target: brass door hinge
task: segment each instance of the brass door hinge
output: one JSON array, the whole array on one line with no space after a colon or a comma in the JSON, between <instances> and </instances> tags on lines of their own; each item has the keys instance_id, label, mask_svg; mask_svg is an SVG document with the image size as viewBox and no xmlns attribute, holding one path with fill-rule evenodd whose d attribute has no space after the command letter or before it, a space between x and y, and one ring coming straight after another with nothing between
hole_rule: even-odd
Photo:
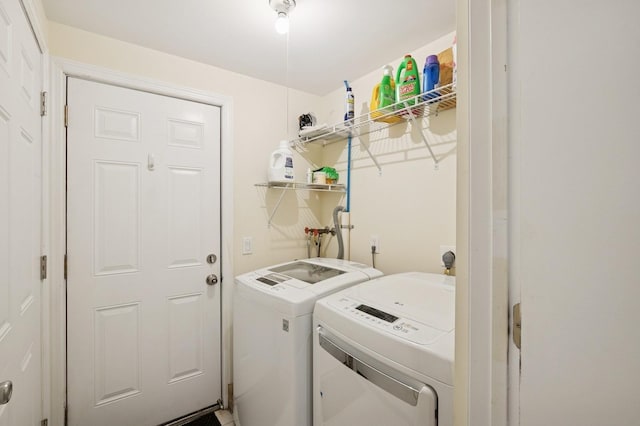
<instances>
[{"instance_id":1,"label":"brass door hinge","mask_svg":"<svg viewBox=\"0 0 640 426\"><path fill-rule=\"evenodd\" d=\"M47 277L47 256L43 254L40 258L40 280L45 280Z\"/></svg>"},{"instance_id":2,"label":"brass door hinge","mask_svg":"<svg viewBox=\"0 0 640 426\"><path fill-rule=\"evenodd\" d=\"M513 313L512 320L513 326L512 331L514 344L519 350L521 347L521 332L522 327L521 308L520 303L518 303L513 306Z\"/></svg>"},{"instance_id":3,"label":"brass door hinge","mask_svg":"<svg viewBox=\"0 0 640 426\"><path fill-rule=\"evenodd\" d=\"M69 112L68 105L65 105L64 108L64 126L67 127L68 127L69 119Z\"/></svg>"},{"instance_id":4,"label":"brass door hinge","mask_svg":"<svg viewBox=\"0 0 640 426\"><path fill-rule=\"evenodd\" d=\"M46 116L47 114L47 92L43 91L40 95L40 104L41 112L40 110L41 116Z\"/></svg>"}]
</instances>

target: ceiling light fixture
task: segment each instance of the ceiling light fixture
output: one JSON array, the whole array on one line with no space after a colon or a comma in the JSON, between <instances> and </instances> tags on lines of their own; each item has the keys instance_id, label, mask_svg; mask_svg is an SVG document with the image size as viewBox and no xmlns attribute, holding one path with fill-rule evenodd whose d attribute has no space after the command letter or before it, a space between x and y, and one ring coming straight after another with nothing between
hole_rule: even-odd
<instances>
[{"instance_id":1,"label":"ceiling light fixture","mask_svg":"<svg viewBox=\"0 0 640 426\"><path fill-rule=\"evenodd\" d=\"M275 27L276 31L280 34L284 34L288 33L289 29L289 13L295 8L296 4L296 0L269 0L269 4L272 9L277 12L277 18L275 22Z\"/></svg>"}]
</instances>

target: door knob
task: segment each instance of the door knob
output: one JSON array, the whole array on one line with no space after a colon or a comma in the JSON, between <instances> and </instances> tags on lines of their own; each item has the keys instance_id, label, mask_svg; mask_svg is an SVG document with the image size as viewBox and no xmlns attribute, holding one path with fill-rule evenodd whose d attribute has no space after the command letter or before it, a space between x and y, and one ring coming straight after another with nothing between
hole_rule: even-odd
<instances>
[{"instance_id":1,"label":"door knob","mask_svg":"<svg viewBox=\"0 0 640 426\"><path fill-rule=\"evenodd\" d=\"M2 405L6 404L10 401L12 394L12 382L10 381L5 381L0 383L0 405Z\"/></svg>"},{"instance_id":2,"label":"door knob","mask_svg":"<svg viewBox=\"0 0 640 426\"><path fill-rule=\"evenodd\" d=\"M214 274L209 274L206 279L206 283L211 286L212 286L218 283L218 279L216 275Z\"/></svg>"}]
</instances>

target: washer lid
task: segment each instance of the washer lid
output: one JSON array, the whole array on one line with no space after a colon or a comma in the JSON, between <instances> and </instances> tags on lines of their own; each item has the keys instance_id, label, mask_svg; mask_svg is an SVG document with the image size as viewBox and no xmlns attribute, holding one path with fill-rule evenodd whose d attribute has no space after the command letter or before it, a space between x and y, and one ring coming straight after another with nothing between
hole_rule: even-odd
<instances>
[{"instance_id":1,"label":"washer lid","mask_svg":"<svg viewBox=\"0 0 640 426\"><path fill-rule=\"evenodd\" d=\"M455 278L437 274L417 273L403 273L384 277L361 284L349 290L349 297L356 299L373 308L398 317L412 320L444 332L449 332L455 329Z\"/></svg>"},{"instance_id":2,"label":"washer lid","mask_svg":"<svg viewBox=\"0 0 640 426\"><path fill-rule=\"evenodd\" d=\"M272 308L288 315L296 316L310 314L317 299L376 276L382 276L381 272L368 266L342 260L332 259L303 259L272 266L237 276L235 280L238 286L236 290L238 295L269 304Z\"/></svg>"},{"instance_id":3,"label":"washer lid","mask_svg":"<svg viewBox=\"0 0 640 426\"><path fill-rule=\"evenodd\" d=\"M314 284L343 274L347 272L343 270L322 265L300 261L296 261L268 268L271 271L310 284Z\"/></svg>"}]
</instances>

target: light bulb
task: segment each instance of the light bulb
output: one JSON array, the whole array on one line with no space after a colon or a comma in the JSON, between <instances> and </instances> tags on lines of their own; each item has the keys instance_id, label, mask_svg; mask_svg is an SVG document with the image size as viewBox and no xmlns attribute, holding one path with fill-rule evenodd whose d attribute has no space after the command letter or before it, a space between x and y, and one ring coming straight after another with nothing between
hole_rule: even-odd
<instances>
[{"instance_id":1,"label":"light bulb","mask_svg":"<svg viewBox=\"0 0 640 426\"><path fill-rule=\"evenodd\" d=\"M289 19L287 14L283 12L279 12L277 18L275 22L275 28L278 34L284 34L288 33L289 29Z\"/></svg>"}]
</instances>

